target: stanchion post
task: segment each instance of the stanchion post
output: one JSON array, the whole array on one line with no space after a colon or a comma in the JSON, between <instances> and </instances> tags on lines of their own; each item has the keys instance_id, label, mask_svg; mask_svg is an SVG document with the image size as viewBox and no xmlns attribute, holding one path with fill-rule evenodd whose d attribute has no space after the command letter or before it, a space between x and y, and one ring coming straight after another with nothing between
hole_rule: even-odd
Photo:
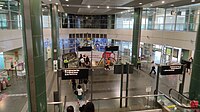
<instances>
[{"instance_id":1,"label":"stanchion post","mask_svg":"<svg viewBox=\"0 0 200 112\"><path fill-rule=\"evenodd\" d=\"M122 95L123 91L123 76L124 70L124 66L125 65L121 64L121 79L120 92L120 108L122 108L122 99L123 93Z\"/></svg>"},{"instance_id":2,"label":"stanchion post","mask_svg":"<svg viewBox=\"0 0 200 112\"><path fill-rule=\"evenodd\" d=\"M129 77L129 65L130 64L126 63L127 68L127 72L126 83L126 94L125 107L127 107L128 103L128 97L127 99L128 95L128 91Z\"/></svg>"},{"instance_id":3,"label":"stanchion post","mask_svg":"<svg viewBox=\"0 0 200 112\"><path fill-rule=\"evenodd\" d=\"M182 94L183 94L184 90L185 77L186 73L186 65L183 65L183 77L181 86L178 88L180 88L179 91L180 89L179 93Z\"/></svg>"},{"instance_id":4,"label":"stanchion post","mask_svg":"<svg viewBox=\"0 0 200 112\"><path fill-rule=\"evenodd\" d=\"M91 102L93 99L93 69L91 67Z\"/></svg>"},{"instance_id":5,"label":"stanchion post","mask_svg":"<svg viewBox=\"0 0 200 112\"><path fill-rule=\"evenodd\" d=\"M159 91L158 93L159 89L159 75L160 69L160 65L158 65L157 72L156 85L156 87L155 94L158 95ZM155 98L157 102L157 96Z\"/></svg>"}]
</instances>

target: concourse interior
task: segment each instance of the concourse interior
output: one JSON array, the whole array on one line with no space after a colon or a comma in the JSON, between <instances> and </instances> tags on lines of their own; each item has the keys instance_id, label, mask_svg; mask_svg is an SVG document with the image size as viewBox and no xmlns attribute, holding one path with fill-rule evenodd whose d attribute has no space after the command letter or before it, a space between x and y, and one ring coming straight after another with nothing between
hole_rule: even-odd
<instances>
[{"instance_id":1,"label":"concourse interior","mask_svg":"<svg viewBox=\"0 0 200 112\"><path fill-rule=\"evenodd\" d=\"M0 104L0 112L200 112L200 90L199 86L200 82L200 32L199 28L200 14L200 0L0 0Z\"/></svg>"}]
</instances>

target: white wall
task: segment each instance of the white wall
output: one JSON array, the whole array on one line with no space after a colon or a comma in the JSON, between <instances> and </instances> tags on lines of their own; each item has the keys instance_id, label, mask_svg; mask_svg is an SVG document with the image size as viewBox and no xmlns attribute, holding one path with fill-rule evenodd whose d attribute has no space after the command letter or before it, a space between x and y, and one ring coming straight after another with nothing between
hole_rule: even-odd
<instances>
[{"instance_id":1,"label":"white wall","mask_svg":"<svg viewBox=\"0 0 200 112\"><path fill-rule=\"evenodd\" d=\"M22 31L20 30L0 30L0 36L1 34L0 39L0 52L3 52L11 50L22 47L22 42L23 44L22 39Z\"/></svg>"},{"instance_id":2,"label":"white wall","mask_svg":"<svg viewBox=\"0 0 200 112\"><path fill-rule=\"evenodd\" d=\"M195 46L196 34L196 32L178 32L168 31L150 30L142 30L141 35L141 41L146 43L157 44L163 44L171 46L176 47L182 48L190 50L194 50ZM68 38L69 34L76 33L84 33L107 34L107 37L111 39L124 40L128 41L132 41L132 30L120 29L61 29L59 30L60 34L60 38ZM0 40L0 52L3 52L18 48L22 47L23 44L22 39L22 31L20 30L0 30L0 35L1 33ZM44 38L48 38L51 39L51 30L49 29L44 29L43 35L44 33Z\"/></svg>"}]
</instances>

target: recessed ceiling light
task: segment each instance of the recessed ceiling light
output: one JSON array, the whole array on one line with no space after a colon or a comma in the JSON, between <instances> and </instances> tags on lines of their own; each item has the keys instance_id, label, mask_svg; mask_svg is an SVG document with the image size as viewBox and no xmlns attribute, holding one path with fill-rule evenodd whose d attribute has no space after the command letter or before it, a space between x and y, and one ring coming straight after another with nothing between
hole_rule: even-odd
<instances>
[{"instance_id":1,"label":"recessed ceiling light","mask_svg":"<svg viewBox=\"0 0 200 112\"><path fill-rule=\"evenodd\" d=\"M44 8L47 9L47 7Z\"/></svg>"},{"instance_id":2,"label":"recessed ceiling light","mask_svg":"<svg viewBox=\"0 0 200 112\"><path fill-rule=\"evenodd\" d=\"M122 11L121 14L123 13Z\"/></svg>"},{"instance_id":3,"label":"recessed ceiling light","mask_svg":"<svg viewBox=\"0 0 200 112\"><path fill-rule=\"evenodd\" d=\"M90 5L86 6L89 8L90 8Z\"/></svg>"},{"instance_id":4,"label":"recessed ceiling light","mask_svg":"<svg viewBox=\"0 0 200 112\"><path fill-rule=\"evenodd\" d=\"M142 5L142 3L138 3L141 5Z\"/></svg>"},{"instance_id":5,"label":"recessed ceiling light","mask_svg":"<svg viewBox=\"0 0 200 112\"><path fill-rule=\"evenodd\" d=\"M0 6L3 6L3 4L0 4Z\"/></svg>"},{"instance_id":6,"label":"recessed ceiling light","mask_svg":"<svg viewBox=\"0 0 200 112\"><path fill-rule=\"evenodd\" d=\"M165 3L165 1L162 1L162 3Z\"/></svg>"},{"instance_id":7,"label":"recessed ceiling light","mask_svg":"<svg viewBox=\"0 0 200 112\"><path fill-rule=\"evenodd\" d=\"M44 12L44 9L41 10Z\"/></svg>"},{"instance_id":8,"label":"recessed ceiling light","mask_svg":"<svg viewBox=\"0 0 200 112\"><path fill-rule=\"evenodd\" d=\"M174 6L174 4L169 5L172 6Z\"/></svg>"},{"instance_id":9,"label":"recessed ceiling light","mask_svg":"<svg viewBox=\"0 0 200 112\"><path fill-rule=\"evenodd\" d=\"M60 11L58 8L58 13Z\"/></svg>"},{"instance_id":10,"label":"recessed ceiling light","mask_svg":"<svg viewBox=\"0 0 200 112\"><path fill-rule=\"evenodd\" d=\"M66 0L64 1L68 1L70 0Z\"/></svg>"},{"instance_id":11,"label":"recessed ceiling light","mask_svg":"<svg viewBox=\"0 0 200 112\"><path fill-rule=\"evenodd\" d=\"M153 6L153 4L150 4L150 6Z\"/></svg>"},{"instance_id":12,"label":"recessed ceiling light","mask_svg":"<svg viewBox=\"0 0 200 112\"><path fill-rule=\"evenodd\" d=\"M50 1L52 0L48 0Z\"/></svg>"},{"instance_id":13,"label":"recessed ceiling light","mask_svg":"<svg viewBox=\"0 0 200 112\"><path fill-rule=\"evenodd\" d=\"M100 8L98 5L97 8Z\"/></svg>"},{"instance_id":14,"label":"recessed ceiling light","mask_svg":"<svg viewBox=\"0 0 200 112\"><path fill-rule=\"evenodd\" d=\"M111 7L107 6L107 10L108 9Z\"/></svg>"},{"instance_id":15,"label":"recessed ceiling light","mask_svg":"<svg viewBox=\"0 0 200 112\"><path fill-rule=\"evenodd\" d=\"M69 5L66 6L69 7Z\"/></svg>"},{"instance_id":16,"label":"recessed ceiling light","mask_svg":"<svg viewBox=\"0 0 200 112\"><path fill-rule=\"evenodd\" d=\"M58 5L58 3L54 3L57 5Z\"/></svg>"}]
</instances>

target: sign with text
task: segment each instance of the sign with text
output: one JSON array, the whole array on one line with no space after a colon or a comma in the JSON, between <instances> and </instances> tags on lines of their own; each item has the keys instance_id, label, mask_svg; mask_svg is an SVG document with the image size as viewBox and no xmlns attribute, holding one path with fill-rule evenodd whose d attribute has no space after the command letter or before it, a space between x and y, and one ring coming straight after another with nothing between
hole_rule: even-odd
<instances>
[{"instance_id":1,"label":"sign with text","mask_svg":"<svg viewBox=\"0 0 200 112\"><path fill-rule=\"evenodd\" d=\"M105 51L118 51L119 50L119 46L106 46L105 49Z\"/></svg>"},{"instance_id":2,"label":"sign with text","mask_svg":"<svg viewBox=\"0 0 200 112\"><path fill-rule=\"evenodd\" d=\"M63 69L62 72L62 80L79 79L88 79L89 71L89 69Z\"/></svg>"},{"instance_id":3,"label":"sign with text","mask_svg":"<svg viewBox=\"0 0 200 112\"><path fill-rule=\"evenodd\" d=\"M128 73L133 73L133 65L119 65L114 65L114 74L121 74L122 72L122 66L123 66L123 73L126 74L127 74L127 70L128 72L127 68L128 69L127 67L129 66L129 72Z\"/></svg>"},{"instance_id":4,"label":"sign with text","mask_svg":"<svg viewBox=\"0 0 200 112\"><path fill-rule=\"evenodd\" d=\"M83 46L79 46L78 49L78 51L92 51L92 47L90 46L87 47Z\"/></svg>"},{"instance_id":5,"label":"sign with text","mask_svg":"<svg viewBox=\"0 0 200 112\"><path fill-rule=\"evenodd\" d=\"M161 75L171 75L182 74L183 69L183 65L169 65L167 66L161 66Z\"/></svg>"}]
</instances>

